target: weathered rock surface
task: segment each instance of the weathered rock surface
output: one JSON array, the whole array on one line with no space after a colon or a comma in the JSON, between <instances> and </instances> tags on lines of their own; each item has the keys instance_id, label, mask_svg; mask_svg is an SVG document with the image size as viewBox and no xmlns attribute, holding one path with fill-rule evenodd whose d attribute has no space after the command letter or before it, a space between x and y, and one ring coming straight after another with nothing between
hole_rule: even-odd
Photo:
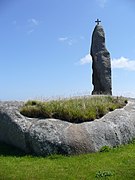
<instances>
[{"instance_id":1,"label":"weathered rock surface","mask_svg":"<svg viewBox=\"0 0 135 180\"><path fill-rule=\"evenodd\" d=\"M124 108L116 110L107 114L103 117L92 122L87 122L78 124L74 124L67 122L55 119L45 119L27 118L22 115L18 112L19 107L23 105L23 102L0 102L0 141L13 145L21 149L26 152L33 153L37 155L45 156L51 154L55 154L59 153L64 154L76 154L94 152L98 151L105 145L113 147L118 145L127 143L135 137L135 100L129 100L129 103Z\"/></svg>"},{"instance_id":2,"label":"weathered rock surface","mask_svg":"<svg viewBox=\"0 0 135 180\"><path fill-rule=\"evenodd\" d=\"M94 88L92 92L92 94L107 94L112 95L112 91L111 74L111 65L110 54L106 48L105 43L105 34L102 26L100 25L96 25L92 35L92 37L91 49L90 53L92 57L92 68L93 70L92 81Z\"/></svg>"},{"instance_id":3,"label":"weathered rock surface","mask_svg":"<svg viewBox=\"0 0 135 180\"><path fill-rule=\"evenodd\" d=\"M21 105L23 105L23 103L21 102L0 102L0 141L5 142L5 143L13 145L27 152L29 151L27 143L27 135L29 127L32 125L32 121L27 120L27 118L26 118L19 113L19 110L18 110Z\"/></svg>"}]
</instances>

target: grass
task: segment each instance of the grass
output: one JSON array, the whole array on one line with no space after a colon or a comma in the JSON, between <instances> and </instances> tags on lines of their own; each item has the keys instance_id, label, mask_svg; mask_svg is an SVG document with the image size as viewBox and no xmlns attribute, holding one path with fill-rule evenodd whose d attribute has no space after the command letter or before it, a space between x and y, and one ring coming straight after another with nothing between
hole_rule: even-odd
<instances>
[{"instance_id":1,"label":"grass","mask_svg":"<svg viewBox=\"0 0 135 180\"><path fill-rule=\"evenodd\" d=\"M20 109L21 114L25 116L39 118L54 118L63 120L68 121L74 123L79 123L89 121L91 121L95 119L100 118L106 114L107 112L112 111L117 108L121 108L126 105L127 101L126 99L122 97L102 96L86 96L82 97L66 99L53 100L46 102L44 102L33 100L26 102L24 106Z\"/></svg>"},{"instance_id":2,"label":"grass","mask_svg":"<svg viewBox=\"0 0 135 180\"><path fill-rule=\"evenodd\" d=\"M135 178L135 144L134 142L127 145L118 147L110 150L108 152L104 151L98 153L88 154L76 156L69 156L55 155L49 156L45 158L41 157L37 157L26 155L18 150L10 146L0 143L0 179L9 180L28 180L26 179L33 180L56 180L54 179L63 180L94 180L98 179L123 180L130 180Z\"/></svg>"}]
</instances>

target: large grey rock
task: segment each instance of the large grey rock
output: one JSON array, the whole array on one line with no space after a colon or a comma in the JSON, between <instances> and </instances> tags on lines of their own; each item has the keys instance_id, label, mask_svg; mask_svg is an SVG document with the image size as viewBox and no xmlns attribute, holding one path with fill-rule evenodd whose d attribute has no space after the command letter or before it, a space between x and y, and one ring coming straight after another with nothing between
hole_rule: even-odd
<instances>
[{"instance_id":1,"label":"large grey rock","mask_svg":"<svg viewBox=\"0 0 135 180\"><path fill-rule=\"evenodd\" d=\"M107 94L112 95L112 91L111 74L111 65L110 54L106 48L105 43L105 34L102 26L98 24L97 24L94 29L92 36L91 50L90 53L92 57L92 68L93 70L92 81L94 88L92 92L92 94Z\"/></svg>"},{"instance_id":2,"label":"large grey rock","mask_svg":"<svg viewBox=\"0 0 135 180\"><path fill-rule=\"evenodd\" d=\"M23 102L19 102L15 101L16 102L11 102L5 101L7 102L0 102L0 141L9 144L13 145L21 149L26 152L29 152L29 147L28 143L27 138L28 131L31 125L32 125L32 121L34 121L34 119L27 118L22 115L19 113L19 109L23 104Z\"/></svg>"},{"instance_id":3,"label":"large grey rock","mask_svg":"<svg viewBox=\"0 0 135 180\"><path fill-rule=\"evenodd\" d=\"M105 116L100 119L96 119L95 121L76 124L71 123L63 121L56 119L45 119L27 118L21 115L18 110L23 103L15 102L0 102L0 141L2 141L20 148L26 152L33 153L37 155L45 156L51 154L77 154L94 152L99 151L102 147L106 145L112 147L127 143L135 137L135 100L129 100L129 103L122 109L118 109L105 115Z\"/></svg>"}]
</instances>

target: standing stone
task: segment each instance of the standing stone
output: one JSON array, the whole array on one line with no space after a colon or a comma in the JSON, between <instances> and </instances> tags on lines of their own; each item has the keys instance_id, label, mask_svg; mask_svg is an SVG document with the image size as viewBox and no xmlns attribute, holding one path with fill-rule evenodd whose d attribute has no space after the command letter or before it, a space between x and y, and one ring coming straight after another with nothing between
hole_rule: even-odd
<instances>
[{"instance_id":1,"label":"standing stone","mask_svg":"<svg viewBox=\"0 0 135 180\"><path fill-rule=\"evenodd\" d=\"M92 67L93 71L92 78L92 83L94 87L92 94L99 94L112 95L112 91L111 74L111 65L110 54L106 48L105 43L105 34L103 28L99 23L100 22L97 18L97 21L95 21L97 24L93 32L92 37L91 51L90 53L92 57Z\"/></svg>"}]
</instances>

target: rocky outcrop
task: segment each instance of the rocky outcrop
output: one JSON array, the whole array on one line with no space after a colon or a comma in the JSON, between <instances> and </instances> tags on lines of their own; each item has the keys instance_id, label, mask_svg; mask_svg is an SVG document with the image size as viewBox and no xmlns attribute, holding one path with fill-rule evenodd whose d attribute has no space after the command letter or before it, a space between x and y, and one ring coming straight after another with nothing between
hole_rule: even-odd
<instances>
[{"instance_id":1,"label":"rocky outcrop","mask_svg":"<svg viewBox=\"0 0 135 180\"><path fill-rule=\"evenodd\" d=\"M21 149L26 152L29 152L29 150L27 142L27 134L29 129L32 124L32 121L34 120L28 120L28 118L26 118L19 113L19 106L20 108L23 104L23 102L0 102L0 141L5 142L5 143L13 145Z\"/></svg>"},{"instance_id":2,"label":"rocky outcrop","mask_svg":"<svg viewBox=\"0 0 135 180\"><path fill-rule=\"evenodd\" d=\"M129 103L122 109L118 109L105 115L105 116L92 122L88 122L77 124L67 122L56 119L43 119L29 118L25 117L19 113L19 107L23 105L23 103L15 102L0 102L0 141L13 145L21 149L26 152L32 153L38 155L45 156L51 154L77 154L95 152L100 150L104 146L116 146L127 143L135 137L135 100L129 100Z\"/></svg>"},{"instance_id":3,"label":"rocky outcrop","mask_svg":"<svg viewBox=\"0 0 135 180\"><path fill-rule=\"evenodd\" d=\"M92 68L93 70L92 81L94 88L92 92L92 94L107 94L112 95L112 91L111 74L111 65L110 54L107 50L105 46L105 34L102 26L98 24L97 24L93 32L92 37L91 49L90 53L92 57Z\"/></svg>"}]
</instances>

